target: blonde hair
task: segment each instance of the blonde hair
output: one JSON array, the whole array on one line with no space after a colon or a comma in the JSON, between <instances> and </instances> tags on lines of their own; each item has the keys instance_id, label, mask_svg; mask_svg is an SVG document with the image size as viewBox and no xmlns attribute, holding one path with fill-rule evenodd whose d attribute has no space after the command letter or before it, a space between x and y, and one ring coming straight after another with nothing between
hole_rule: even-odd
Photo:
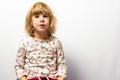
<instances>
[{"instance_id":1,"label":"blonde hair","mask_svg":"<svg viewBox=\"0 0 120 80\"><path fill-rule=\"evenodd\" d=\"M50 20L50 24L48 30L47 30L49 35L53 35L51 34L55 33L56 29L56 20L57 22L56 18L53 13L49 6L48 7L45 3L41 2L38 2L34 4L28 12L26 17L25 26L25 30L29 35L33 37L34 35L32 34L34 34L32 22L32 16L33 16L40 13L44 14L49 16Z\"/></svg>"}]
</instances>

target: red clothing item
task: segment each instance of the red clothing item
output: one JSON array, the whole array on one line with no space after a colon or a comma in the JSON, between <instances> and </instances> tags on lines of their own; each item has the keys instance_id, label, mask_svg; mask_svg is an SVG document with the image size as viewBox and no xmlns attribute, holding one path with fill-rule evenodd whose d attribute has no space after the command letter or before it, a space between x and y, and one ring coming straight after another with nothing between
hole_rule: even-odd
<instances>
[{"instance_id":1,"label":"red clothing item","mask_svg":"<svg viewBox=\"0 0 120 80\"><path fill-rule=\"evenodd\" d=\"M58 79L50 78L48 77L49 78L47 79L47 77L39 77L41 78L40 79L38 78L27 79L30 80L56 80Z\"/></svg>"}]
</instances>

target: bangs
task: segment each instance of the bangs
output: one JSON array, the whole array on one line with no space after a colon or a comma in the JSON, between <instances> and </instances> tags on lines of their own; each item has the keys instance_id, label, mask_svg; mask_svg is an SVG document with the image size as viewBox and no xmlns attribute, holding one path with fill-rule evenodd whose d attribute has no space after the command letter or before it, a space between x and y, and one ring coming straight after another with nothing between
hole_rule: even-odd
<instances>
[{"instance_id":1,"label":"bangs","mask_svg":"<svg viewBox=\"0 0 120 80\"><path fill-rule=\"evenodd\" d=\"M32 12L32 16L41 14L45 15L49 15L50 14L50 10L48 8L41 6L35 6L37 7L33 8Z\"/></svg>"}]
</instances>

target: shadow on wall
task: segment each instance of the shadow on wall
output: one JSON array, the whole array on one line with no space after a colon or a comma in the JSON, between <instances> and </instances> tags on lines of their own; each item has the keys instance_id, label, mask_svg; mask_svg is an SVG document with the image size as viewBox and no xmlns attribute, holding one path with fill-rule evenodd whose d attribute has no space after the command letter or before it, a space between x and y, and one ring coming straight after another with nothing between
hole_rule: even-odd
<instances>
[{"instance_id":1,"label":"shadow on wall","mask_svg":"<svg viewBox=\"0 0 120 80\"><path fill-rule=\"evenodd\" d=\"M67 80L85 80L85 76L82 74L84 74L82 68L81 69L79 61L75 59L74 61L74 58L70 57L66 57L67 59L67 64L68 68L67 75Z\"/></svg>"}]
</instances>

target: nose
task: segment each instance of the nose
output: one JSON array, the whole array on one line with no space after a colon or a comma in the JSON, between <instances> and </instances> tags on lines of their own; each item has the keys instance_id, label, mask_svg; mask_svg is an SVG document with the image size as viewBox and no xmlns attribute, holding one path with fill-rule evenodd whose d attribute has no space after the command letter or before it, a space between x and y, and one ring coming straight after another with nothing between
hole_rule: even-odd
<instances>
[{"instance_id":1,"label":"nose","mask_svg":"<svg viewBox=\"0 0 120 80\"><path fill-rule=\"evenodd\" d=\"M44 22L44 18L41 14L40 18L40 22Z\"/></svg>"}]
</instances>

